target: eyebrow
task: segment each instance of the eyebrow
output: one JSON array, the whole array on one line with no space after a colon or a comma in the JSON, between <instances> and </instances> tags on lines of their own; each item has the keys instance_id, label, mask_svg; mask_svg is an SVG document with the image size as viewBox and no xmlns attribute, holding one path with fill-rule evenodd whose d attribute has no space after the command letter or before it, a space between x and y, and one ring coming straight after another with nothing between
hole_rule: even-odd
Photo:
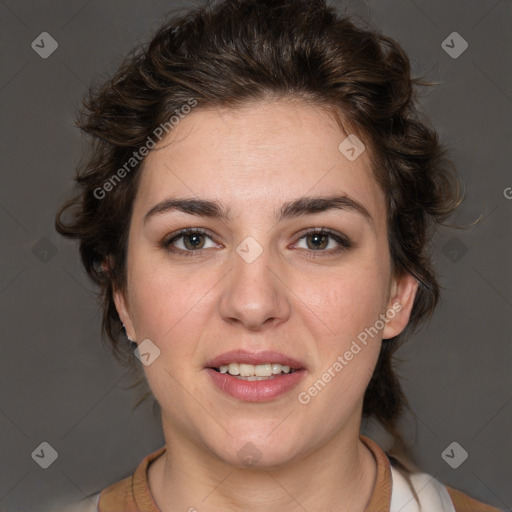
<instances>
[{"instance_id":1,"label":"eyebrow","mask_svg":"<svg viewBox=\"0 0 512 512\"><path fill-rule=\"evenodd\" d=\"M351 211L362 215L374 227L373 219L368 210L358 201L346 195L324 196L307 196L301 197L283 204L278 212L275 216L277 222L288 219L305 215L319 213L334 209ZM192 215L205 217L222 220L230 220L230 208L223 206L221 202L211 200L188 198L168 198L158 203L149 210L145 215L143 220L144 224L152 217L173 211L180 211Z\"/></svg>"}]
</instances>

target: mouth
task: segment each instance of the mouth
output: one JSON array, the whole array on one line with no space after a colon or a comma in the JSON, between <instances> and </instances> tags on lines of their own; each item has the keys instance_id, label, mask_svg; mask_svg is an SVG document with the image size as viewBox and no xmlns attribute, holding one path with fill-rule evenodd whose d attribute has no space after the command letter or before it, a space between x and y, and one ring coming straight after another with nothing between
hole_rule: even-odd
<instances>
[{"instance_id":1,"label":"mouth","mask_svg":"<svg viewBox=\"0 0 512 512\"><path fill-rule=\"evenodd\" d=\"M279 353L271 351L253 353L241 350L236 350L221 355L206 363L205 369L218 389L224 393L243 401L258 402L274 399L286 393L296 386L306 373L306 368L301 362Z\"/></svg>"},{"instance_id":2,"label":"mouth","mask_svg":"<svg viewBox=\"0 0 512 512\"><path fill-rule=\"evenodd\" d=\"M232 362L232 363L222 365L218 367L213 367L212 369L222 374L228 374L240 380L252 381L267 380L273 379L280 375L293 373L298 370L287 365L283 365L279 363L266 363L256 365Z\"/></svg>"}]
</instances>

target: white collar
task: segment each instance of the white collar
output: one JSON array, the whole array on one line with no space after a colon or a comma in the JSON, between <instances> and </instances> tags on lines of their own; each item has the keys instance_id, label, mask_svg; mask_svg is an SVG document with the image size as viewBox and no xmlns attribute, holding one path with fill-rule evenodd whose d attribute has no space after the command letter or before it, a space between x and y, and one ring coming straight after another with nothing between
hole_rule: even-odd
<instances>
[{"instance_id":1,"label":"white collar","mask_svg":"<svg viewBox=\"0 0 512 512\"><path fill-rule=\"evenodd\" d=\"M451 499L445 486L433 477L425 473L415 473L411 474L411 482L418 496L421 506L419 507L405 479L399 471L390 465L392 477L392 491L390 512L456 512Z\"/></svg>"}]
</instances>

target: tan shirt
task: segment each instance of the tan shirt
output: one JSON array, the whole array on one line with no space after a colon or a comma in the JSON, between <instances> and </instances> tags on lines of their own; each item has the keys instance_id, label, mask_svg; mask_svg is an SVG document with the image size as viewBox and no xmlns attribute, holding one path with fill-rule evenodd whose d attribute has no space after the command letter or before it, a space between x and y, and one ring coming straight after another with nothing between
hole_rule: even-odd
<instances>
[{"instance_id":1,"label":"tan shirt","mask_svg":"<svg viewBox=\"0 0 512 512\"><path fill-rule=\"evenodd\" d=\"M163 446L145 457L135 471L133 475L115 483L105 489L100 493L98 507L100 512L161 512L151 494L148 481L148 467L153 461L165 452L167 446ZM362 434L360 438L374 455L377 465L377 474L375 484L370 502L365 512L389 512L390 508L392 487L392 477L390 463L386 454L377 443ZM500 512L499 509L484 504L455 489L445 487L454 505L456 512Z\"/></svg>"}]
</instances>

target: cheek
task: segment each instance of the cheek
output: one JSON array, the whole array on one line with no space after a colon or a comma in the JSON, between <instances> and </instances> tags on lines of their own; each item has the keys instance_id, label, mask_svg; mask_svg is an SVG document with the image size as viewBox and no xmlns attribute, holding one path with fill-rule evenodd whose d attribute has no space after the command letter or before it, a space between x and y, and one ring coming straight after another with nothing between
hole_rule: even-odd
<instances>
[{"instance_id":1,"label":"cheek","mask_svg":"<svg viewBox=\"0 0 512 512\"><path fill-rule=\"evenodd\" d=\"M377 362L381 344L381 329L376 329L380 314L384 313L387 302L387 291L389 268L387 259L374 256L370 258L360 258L353 264L340 269L336 276L320 280L317 284L322 287L322 293L318 287L311 297L316 306L311 308L316 314L311 321L310 328L314 333L318 358L305 390L307 397L303 395L304 401L310 399L316 403L315 407L330 407L339 402L340 396L344 397L345 405L339 409L335 407L339 415L343 415L346 408L350 409L362 398Z\"/></svg>"},{"instance_id":2,"label":"cheek","mask_svg":"<svg viewBox=\"0 0 512 512\"><path fill-rule=\"evenodd\" d=\"M132 272L128 275L130 299L130 307L136 330L146 337L153 338L163 343L180 333L198 323L208 299L208 292L213 285L208 278L208 272L192 274L185 264L182 268L177 266L171 267L160 261L146 259L135 255L132 261Z\"/></svg>"},{"instance_id":3,"label":"cheek","mask_svg":"<svg viewBox=\"0 0 512 512\"><path fill-rule=\"evenodd\" d=\"M329 289L323 296L323 301L316 310L318 317L310 328L314 335L317 357L310 376L298 392L297 398L302 407L316 418L315 424L318 429L336 429L361 402L377 362L381 345L381 333L373 329L382 311L383 302L379 279L382 279L379 272L362 271L361 273L354 271L345 277L329 281Z\"/></svg>"},{"instance_id":4,"label":"cheek","mask_svg":"<svg viewBox=\"0 0 512 512\"><path fill-rule=\"evenodd\" d=\"M364 329L373 326L387 304L387 295L388 271L387 266L375 261L367 265L354 265L340 270L338 274L321 280L315 290L304 291L313 310L318 313L318 317L324 321L331 335L336 333L335 337L344 340L355 337Z\"/></svg>"},{"instance_id":5,"label":"cheek","mask_svg":"<svg viewBox=\"0 0 512 512\"><path fill-rule=\"evenodd\" d=\"M153 363L143 368L152 393L160 404L165 404L165 410L172 417L187 415L190 404L189 395L183 392L183 385L192 396L199 396L199 391L194 387L199 384L189 377L198 370L194 365L197 346L200 341L206 317L207 293L213 286L204 275L192 276L184 270L176 267L170 269L160 262L150 261L142 257L137 260L134 256L128 278L129 282L130 308L138 340L149 339L159 348L160 354Z\"/></svg>"}]
</instances>

